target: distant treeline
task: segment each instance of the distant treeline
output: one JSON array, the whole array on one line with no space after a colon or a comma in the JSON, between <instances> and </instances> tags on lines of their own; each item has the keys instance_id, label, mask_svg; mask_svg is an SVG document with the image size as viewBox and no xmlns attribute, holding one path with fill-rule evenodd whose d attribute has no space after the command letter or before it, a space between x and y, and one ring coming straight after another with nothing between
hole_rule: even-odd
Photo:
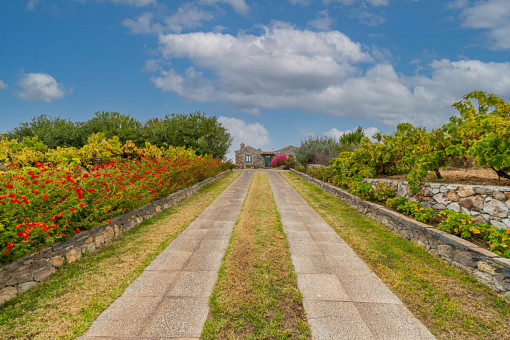
<instances>
[{"instance_id":1,"label":"distant treeline","mask_svg":"<svg viewBox=\"0 0 510 340\"><path fill-rule=\"evenodd\" d=\"M95 113L94 117L84 122L77 122L66 119L44 115L35 116L30 122L23 122L3 135L3 138L21 140L25 137L36 137L48 147L54 149L58 147L73 147L80 148L87 143L88 136L102 131L108 139L117 136L123 144L131 139L137 146L142 147L148 142L159 147L166 145L178 147L183 146L195 150L199 155L208 154L223 160L233 139L215 116L207 117L199 112L187 114L176 114L166 115L163 119L156 118L141 122L130 116L114 112L107 112L103 111Z\"/></svg>"}]
</instances>

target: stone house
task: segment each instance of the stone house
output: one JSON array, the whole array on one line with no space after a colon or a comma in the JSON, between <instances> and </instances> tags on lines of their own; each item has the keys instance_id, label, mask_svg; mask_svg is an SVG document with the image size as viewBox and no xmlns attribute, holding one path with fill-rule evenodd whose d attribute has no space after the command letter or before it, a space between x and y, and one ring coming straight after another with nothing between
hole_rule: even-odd
<instances>
[{"instance_id":1,"label":"stone house","mask_svg":"<svg viewBox=\"0 0 510 340\"><path fill-rule=\"evenodd\" d=\"M266 168L270 167L270 163L274 157L281 155L294 156L297 147L291 145L278 150L272 151L262 151L260 148L256 149L250 146L246 146L243 142L238 150L235 151L235 163L238 167L242 169L247 168Z\"/></svg>"}]
</instances>

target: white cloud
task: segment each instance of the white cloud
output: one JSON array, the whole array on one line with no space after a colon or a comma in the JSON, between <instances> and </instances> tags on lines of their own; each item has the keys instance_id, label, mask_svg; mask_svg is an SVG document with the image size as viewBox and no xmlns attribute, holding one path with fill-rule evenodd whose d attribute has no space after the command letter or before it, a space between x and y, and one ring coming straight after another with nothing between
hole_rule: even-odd
<instances>
[{"instance_id":1,"label":"white cloud","mask_svg":"<svg viewBox=\"0 0 510 340\"><path fill-rule=\"evenodd\" d=\"M163 24L157 22L153 22L154 14L150 12L146 12L134 19L124 19L122 24L130 29L131 33L138 34L160 33L171 32L181 33L185 29L192 29L202 26L202 22L214 20L214 16L210 13L200 9L192 5L186 4L177 10L177 12L170 16L163 18Z\"/></svg>"},{"instance_id":2,"label":"white cloud","mask_svg":"<svg viewBox=\"0 0 510 340\"><path fill-rule=\"evenodd\" d=\"M161 31L162 29L161 25L157 25L155 26L152 24L153 14L149 12L146 12L137 17L135 20L131 19L126 19L122 21L123 26L128 27L132 33L137 34L141 34L156 33Z\"/></svg>"},{"instance_id":3,"label":"white cloud","mask_svg":"<svg viewBox=\"0 0 510 340\"><path fill-rule=\"evenodd\" d=\"M454 112L450 105L472 90L481 90L498 94L504 98L510 96L510 63L487 63L475 60L439 60L428 65L418 75L408 76L396 72L392 65L386 62L378 62L380 58L369 52L340 32L335 31L321 32L303 31L280 23L265 28L264 32L259 35L240 34L236 36L211 32L159 35L159 41L163 58L170 60L181 58L188 60L193 64L185 72L179 73L172 69L163 70L152 78L153 83L159 88L199 102L228 102L238 110L256 114L263 109L292 109L362 119L370 119L393 125L402 121L430 127L443 125Z\"/></svg>"},{"instance_id":4,"label":"white cloud","mask_svg":"<svg viewBox=\"0 0 510 340\"><path fill-rule=\"evenodd\" d=\"M168 17L164 20L167 28L171 31L180 33L183 29L188 28L193 28L200 27L203 21L209 21L215 18L213 15L207 12L193 6L185 5L178 9L178 12L173 15Z\"/></svg>"},{"instance_id":5,"label":"white cloud","mask_svg":"<svg viewBox=\"0 0 510 340\"><path fill-rule=\"evenodd\" d=\"M477 2L470 6L465 1L450 4L450 7L463 8L461 12L461 17L463 20L462 26L469 28L482 29L487 31L487 35L491 41L491 47L495 49L510 49L510 1L506 0L488 0L483 2Z\"/></svg>"},{"instance_id":6,"label":"white cloud","mask_svg":"<svg viewBox=\"0 0 510 340\"><path fill-rule=\"evenodd\" d=\"M304 6L308 5L311 1L312 0L289 0L291 4L295 5L299 5L297 4Z\"/></svg>"},{"instance_id":7,"label":"white cloud","mask_svg":"<svg viewBox=\"0 0 510 340\"><path fill-rule=\"evenodd\" d=\"M29 0L26 7L28 11L29 10L35 10L36 7L36 3L37 4L39 0Z\"/></svg>"},{"instance_id":8,"label":"white cloud","mask_svg":"<svg viewBox=\"0 0 510 340\"><path fill-rule=\"evenodd\" d=\"M356 129L352 130L341 131L335 128L333 128L328 131L324 133L324 136L332 138L336 139L334 140L339 140L339 138L345 134L350 133L356 131L354 130ZM364 135L373 141L376 140L372 137L377 133L381 131L378 128L374 127L370 127L363 130L364 131Z\"/></svg>"},{"instance_id":9,"label":"white cloud","mask_svg":"<svg viewBox=\"0 0 510 340\"><path fill-rule=\"evenodd\" d=\"M359 22L368 26L370 26L374 27L382 24L387 21L384 15L377 14L367 10L363 8L356 8L358 9L353 9L350 14L351 17L359 20Z\"/></svg>"},{"instance_id":10,"label":"white cloud","mask_svg":"<svg viewBox=\"0 0 510 340\"><path fill-rule=\"evenodd\" d=\"M201 0L200 3L209 4L222 3L226 3L231 5L237 13L244 14L245 14L249 11L249 7L246 3L245 0Z\"/></svg>"},{"instance_id":11,"label":"white cloud","mask_svg":"<svg viewBox=\"0 0 510 340\"><path fill-rule=\"evenodd\" d=\"M63 85L59 84L51 75L43 73L28 73L23 75L17 84L21 90L15 94L20 99L27 101L41 101L50 102L57 99L61 99L65 95L65 91Z\"/></svg>"},{"instance_id":12,"label":"white cloud","mask_svg":"<svg viewBox=\"0 0 510 340\"><path fill-rule=\"evenodd\" d=\"M328 9L318 12L317 17L313 20L309 21L308 24L311 27L316 28L316 29L325 31L330 29L330 28L333 23L333 21L329 14Z\"/></svg>"},{"instance_id":13,"label":"white cloud","mask_svg":"<svg viewBox=\"0 0 510 340\"><path fill-rule=\"evenodd\" d=\"M343 5L347 5L362 4L369 4L373 6L385 6L389 4L389 0L324 0L323 2L326 4L335 3L333 2L340 3Z\"/></svg>"},{"instance_id":14,"label":"white cloud","mask_svg":"<svg viewBox=\"0 0 510 340\"><path fill-rule=\"evenodd\" d=\"M220 116L218 120L227 130L233 138L232 145L226 157L235 161L234 150L238 149L241 143L244 143L255 148L261 148L270 143L269 133L263 125L259 123L247 123L243 120L235 118Z\"/></svg>"},{"instance_id":15,"label":"white cloud","mask_svg":"<svg viewBox=\"0 0 510 340\"><path fill-rule=\"evenodd\" d=\"M141 7L156 4L157 2L157 0L108 0L111 2L116 4L120 4L138 7Z\"/></svg>"},{"instance_id":16,"label":"white cloud","mask_svg":"<svg viewBox=\"0 0 510 340\"><path fill-rule=\"evenodd\" d=\"M1 80L0 81L0 90L6 89L8 86L6 83Z\"/></svg>"}]
</instances>

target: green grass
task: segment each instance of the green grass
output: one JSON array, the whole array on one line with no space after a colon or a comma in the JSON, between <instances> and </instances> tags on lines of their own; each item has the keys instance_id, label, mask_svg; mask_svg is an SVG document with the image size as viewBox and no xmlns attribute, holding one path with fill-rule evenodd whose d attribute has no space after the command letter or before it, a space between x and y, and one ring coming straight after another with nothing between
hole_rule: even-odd
<instances>
[{"instance_id":1,"label":"green grass","mask_svg":"<svg viewBox=\"0 0 510 340\"><path fill-rule=\"evenodd\" d=\"M234 229L233 234L220 268L218 279L210 301L211 309L202 334L203 339L302 339L310 338L310 331L301 301L301 295L297 287L297 281L290 256L287 242L274 201L266 174L262 172L256 172L243 206L243 209Z\"/></svg>"},{"instance_id":2,"label":"green grass","mask_svg":"<svg viewBox=\"0 0 510 340\"><path fill-rule=\"evenodd\" d=\"M161 251L165 249L222 191L241 174L237 172L230 172L217 181L206 186L195 194L155 217L142 223L96 251L71 264L66 264L47 280L25 293L21 294L0 307L0 339L72 339L85 333L95 318L123 293L125 289Z\"/></svg>"},{"instance_id":3,"label":"green grass","mask_svg":"<svg viewBox=\"0 0 510 340\"><path fill-rule=\"evenodd\" d=\"M433 256L423 249L393 233L382 225L362 215L333 196L326 193L321 189L305 181L294 173L282 173L283 176L338 234L371 268L421 321L426 325L437 338L444 339L510 339L510 301L497 295L494 291L478 283L473 277Z\"/></svg>"}]
</instances>

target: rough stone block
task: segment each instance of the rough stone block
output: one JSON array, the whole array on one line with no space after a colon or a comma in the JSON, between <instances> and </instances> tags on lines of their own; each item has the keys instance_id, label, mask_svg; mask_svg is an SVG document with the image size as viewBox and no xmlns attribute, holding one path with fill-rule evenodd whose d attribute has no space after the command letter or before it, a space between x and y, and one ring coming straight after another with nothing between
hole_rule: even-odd
<instances>
[{"instance_id":1,"label":"rough stone block","mask_svg":"<svg viewBox=\"0 0 510 340\"><path fill-rule=\"evenodd\" d=\"M103 233L104 241L106 243L110 241L114 238L115 235L114 230L112 226L107 226L109 227L106 227Z\"/></svg>"},{"instance_id":2,"label":"rough stone block","mask_svg":"<svg viewBox=\"0 0 510 340\"><path fill-rule=\"evenodd\" d=\"M28 282L33 280L33 276L29 266L23 266L15 272L14 272L7 283L7 285L12 286Z\"/></svg>"},{"instance_id":3,"label":"rough stone block","mask_svg":"<svg viewBox=\"0 0 510 340\"><path fill-rule=\"evenodd\" d=\"M465 266L474 267L476 267L476 263L473 259L473 255L472 253L468 251L464 251L455 249L453 252L453 258L458 262Z\"/></svg>"},{"instance_id":4,"label":"rough stone block","mask_svg":"<svg viewBox=\"0 0 510 340\"><path fill-rule=\"evenodd\" d=\"M483 261L478 261L477 264L478 269L482 272L487 273L493 276L497 273L495 272L497 268L497 267Z\"/></svg>"},{"instance_id":5,"label":"rough stone block","mask_svg":"<svg viewBox=\"0 0 510 340\"><path fill-rule=\"evenodd\" d=\"M474 195L475 192L474 191L472 187L467 186L465 187L460 187L457 191L458 196L463 198L466 197Z\"/></svg>"},{"instance_id":6,"label":"rough stone block","mask_svg":"<svg viewBox=\"0 0 510 340\"><path fill-rule=\"evenodd\" d=\"M443 257L449 258L453 258L453 254L452 247L448 245L445 245L441 244L437 246L438 252L439 255Z\"/></svg>"},{"instance_id":7,"label":"rough stone block","mask_svg":"<svg viewBox=\"0 0 510 340\"><path fill-rule=\"evenodd\" d=\"M57 270L49 263L44 267L37 270L33 272L33 276L35 281L40 282L44 280L54 273Z\"/></svg>"},{"instance_id":8,"label":"rough stone block","mask_svg":"<svg viewBox=\"0 0 510 340\"><path fill-rule=\"evenodd\" d=\"M53 266L58 268L59 267L62 265L65 259L65 257L61 256L54 256L51 261Z\"/></svg>"},{"instance_id":9,"label":"rough stone block","mask_svg":"<svg viewBox=\"0 0 510 340\"><path fill-rule=\"evenodd\" d=\"M7 301L11 299L17 294L17 290L15 287L11 286L10 286L2 289L0 289L0 305Z\"/></svg>"},{"instance_id":10,"label":"rough stone block","mask_svg":"<svg viewBox=\"0 0 510 340\"><path fill-rule=\"evenodd\" d=\"M76 261L81 258L82 254L81 252L81 248L70 248L66 253L66 257L65 255L66 260L70 263L72 263Z\"/></svg>"},{"instance_id":11,"label":"rough stone block","mask_svg":"<svg viewBox=\"0 0 510 340\"><path fill-rule=\"evenodd\" d=\"M31 288L35 286L36 284L36 282L32 281L28 282L27 282L17 285L17 293L19 294L29 290Z\"/></svg>"}]
</instances>

